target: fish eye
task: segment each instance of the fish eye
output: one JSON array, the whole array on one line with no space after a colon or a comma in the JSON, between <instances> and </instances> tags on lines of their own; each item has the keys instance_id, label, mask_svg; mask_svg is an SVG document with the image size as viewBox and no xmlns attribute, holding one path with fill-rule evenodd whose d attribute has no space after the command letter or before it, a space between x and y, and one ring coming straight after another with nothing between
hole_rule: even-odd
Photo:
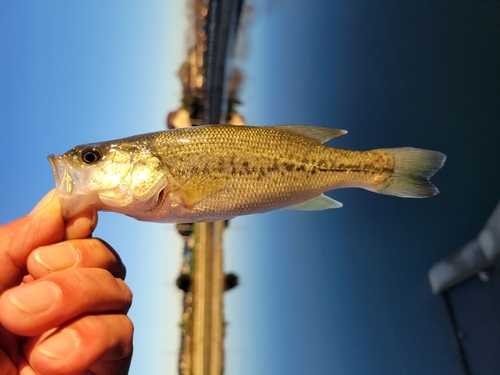
<instances>
[{"instance_id":1,"label":"fish eye","mask_svg":"<svg viewBox=\"0 0 500 375\"><path fill-rule=\"evenodd\" d=\"M89 164L93 164L97 162L101 159L102 155L100 151L98 149L94 148L86 148L81 151L81 158L84 163Z\"/></svg>"}]
</instances>

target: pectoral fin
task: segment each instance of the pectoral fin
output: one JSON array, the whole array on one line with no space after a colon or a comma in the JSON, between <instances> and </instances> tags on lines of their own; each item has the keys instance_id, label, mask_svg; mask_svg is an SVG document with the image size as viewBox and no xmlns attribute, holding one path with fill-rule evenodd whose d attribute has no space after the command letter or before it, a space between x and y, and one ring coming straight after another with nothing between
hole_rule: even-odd
<instances>
[{"instance_id":1,"label":"pectoral fin","mask_svg":"<svg viewBox=\"0 0 500 375\"><path fill-rule=\"evenodd\" d=\"M298 204L292 206L286 207L283 209L292 210L296 210L309 211L330 209L342 207L342 203L335 200L322 194L314 198Z\"/></svg>"},{"instance_id":2,"label":"pectoral fin","mask_svg":"<svg viewBox=\"0 0 500 375\"><path fill-rule=\"evenodd\" d=\"M227 185L227 181L219 176L215 175L201 173L192 177L175 190L180 197L186 207L190 208L195 204L201 201L207 197L223 189Z\"/></svg>"}]
</instances>

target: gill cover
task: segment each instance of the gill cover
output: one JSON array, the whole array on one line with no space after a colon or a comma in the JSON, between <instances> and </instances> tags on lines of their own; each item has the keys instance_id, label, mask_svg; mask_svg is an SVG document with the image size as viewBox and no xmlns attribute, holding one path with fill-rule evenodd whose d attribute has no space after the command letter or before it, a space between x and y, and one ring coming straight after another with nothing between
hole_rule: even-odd
<instances>
[{"instance_id":1,"label":"gill cover","mask_svg":"<svg viewBox=\"0 0 500 375\"><path fill-rule=\"evenodd\" d=\"M143 150L122 149L114 144L107 146L82 146L76 147L61 156L50 155L48 159L52 166L56 183L56 192L61 202L63 217L69 218L75 215L91 204L98 209L105 210L109 207L114 211L126 213L132 211L139 205L142 209L155 204L159 193L166 185L159 160Z\"/></svg>"}]
</instances>

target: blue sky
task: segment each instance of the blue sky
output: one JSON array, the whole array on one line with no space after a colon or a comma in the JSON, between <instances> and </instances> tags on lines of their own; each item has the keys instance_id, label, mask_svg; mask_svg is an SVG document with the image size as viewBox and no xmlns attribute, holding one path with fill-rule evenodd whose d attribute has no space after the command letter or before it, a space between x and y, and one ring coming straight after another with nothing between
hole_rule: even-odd
<instances>
[{"instance_id":1,"label":"blue sky","mask_svg":"<svg viewBox=\"0 0 500 375\"><path fill-rule=\"evenodd\" d=\"M427 200L403 200L358 190L339 190L328 194L345 205L342 209L313 213L282 211L233 219L225 235L225 269L238 273L242 284L225 295L227 330L226 374L389 374L460 373L449 322L440 299L431 295L426 275L431 265L475 236L497 202L500 180L494 172L500 162L498 147L498 56L489 35L487 9L468 11L466 6L433 8L431 1L405 5L397 1L317 1L313 8L308 1L256 0L245 59L238 61L245 73L241 111L250 125L301 123L348 129L349 134L330 142L330 146L357 149L410 146L441 150L449 156L446 166L433 178L442 194ZM34 5L0 0L0 93L1 157L0 224L24 215L54 184L47 154L64 152L74 145L163 129L166 113L180 104L181 88L176 73L186 55L184 2L83 2L41 1ZM181 262L181 242L173 225L142 223L116 214L102 213L96 234L117 248L128 268L127 280L135 295L130 314L136 326L135 352L131 373L176 373L181 294L174 284Z\"/></svg>"},{"instance_id":2,"label":"blue sky","mask_svg":"<svg viewBox=\"0 0 500 375\"><path fill-rule=\"evenodd\" d=\"M0 151L2 158L12 162L2 164L1 207L0 222L4 223L25 214L55 184L46 156L51 153L63 153L74 145L162 129L167 111L176 107L180 101L181 88L176 73L186 54L185 38L187 21L183 2L152 1L140 4L134 1L69 3L61 1L43 1L31 4L2 1L0 5L0 120L3 146ZM118 250L128 268L128 281L134 293L134 305L129 313L136 326L134 359L131 373L158 373L165 368L176 369L179 342L180 294L174 283L180 264L181 241L174 227L142 223L116 215L102 214L95 235L104 238Z\"/></svg>"}]
</instances>

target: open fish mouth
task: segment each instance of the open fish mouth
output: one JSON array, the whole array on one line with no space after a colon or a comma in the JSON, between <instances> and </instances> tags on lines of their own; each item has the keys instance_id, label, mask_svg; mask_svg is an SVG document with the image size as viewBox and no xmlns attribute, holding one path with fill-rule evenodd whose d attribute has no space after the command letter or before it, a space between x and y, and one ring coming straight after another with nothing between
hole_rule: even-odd
<instances>
[{"instance_id":1,"label":"open fish mouth","mask_svg":"<svg viewBox=\"0 0 500 375\"><path fill-rule=\"evenodd\" d=\"M90 204L94 203L90 196L80 189L74 184L80 182L76 172L61 156L53 155L49 155L48 160L52 167L56 185L56 194L59 198L61 205L63 218L67 219L72 217L80 212Z\"/></svg>"},{"instance_id":2,"label":"open fish mouth","mask_svg":"<svg viewBox=\"0 0 500 375\"><path fill-rule=\"evenodd\" d=\"M69 167L64 162L60 156L53 155L49 155L48 159L52 167L56 185L57 193L67 195L72 195L74 191L74 183L68 171Z\"/></svg>"}]
</instances>

